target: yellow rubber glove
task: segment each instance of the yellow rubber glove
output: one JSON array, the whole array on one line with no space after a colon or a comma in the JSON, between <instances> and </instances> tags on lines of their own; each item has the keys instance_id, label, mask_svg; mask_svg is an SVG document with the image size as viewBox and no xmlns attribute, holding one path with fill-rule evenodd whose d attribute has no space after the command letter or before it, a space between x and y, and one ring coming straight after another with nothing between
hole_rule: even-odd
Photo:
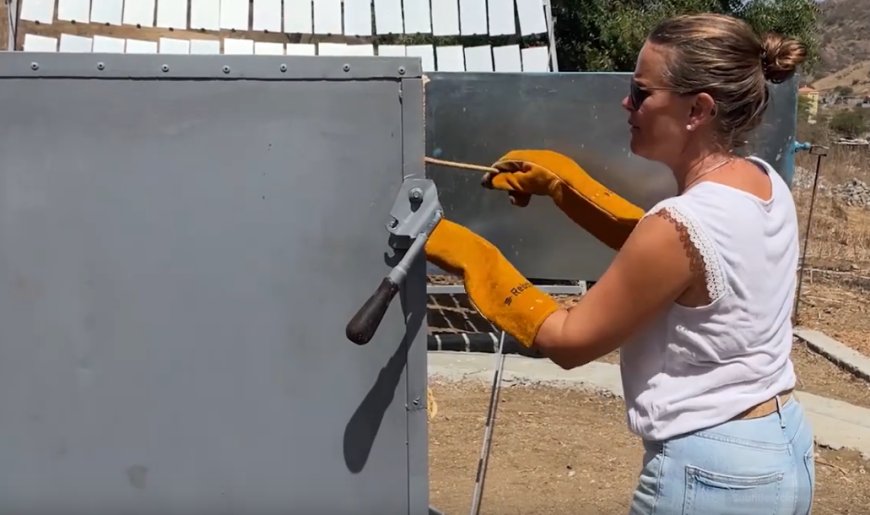
<instances>
[{"instance_id":1,"label":"yellow rubber glove","mask_svg":"<svg viewBox=\"0 0 870 515\"><path fill-rule=\"evenodd\" d=\"M594 179L572 159L559 153L547 150L513 150L491 165L501 173L487 173L482 181L485 187L508 191L514 204L522 207L528 205L531 195L550 196L555 204L575 222L611 248L619 250L644 213L642 209L613 192Z\"/></svg>"},{"instance_id":2,"label":"yellow rubber glove","mask_svg":"<svg viewBox=\"0 0 870 515\"><path fill-rule=\"evenodd\" d=\"M493 244L465 227L443 218L429 236L425 248L428 260L445 271L463 277L468 298L483 317L515 338L524 346L531 347L542 323L560 307L554 299L530 283L502 254Z\"/></svg>"}]
</instances>

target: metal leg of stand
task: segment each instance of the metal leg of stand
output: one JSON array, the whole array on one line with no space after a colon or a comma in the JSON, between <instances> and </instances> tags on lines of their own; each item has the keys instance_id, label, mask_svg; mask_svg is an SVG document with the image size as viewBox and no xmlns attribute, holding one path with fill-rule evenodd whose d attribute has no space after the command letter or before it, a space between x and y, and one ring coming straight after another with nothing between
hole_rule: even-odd
<instances>
[{"instance_id":1,"label":"metal leg of stand","mask_svg":"<svg viewBox=\"0 0 870 515\"><path fill-rule=\"evenodd\" d=\"M498 405L505 355L503 351L505 336L505 332L501 331L499 346L496 356L496 363L489 403L488 413L485 425L485 430L477 472L476 480L471 509L470 513L473 515L478 515L480 510L480 506L489 456L491 447L492 436L492 432L495 420L495 416Z\"/></svg>"}]
</instances>

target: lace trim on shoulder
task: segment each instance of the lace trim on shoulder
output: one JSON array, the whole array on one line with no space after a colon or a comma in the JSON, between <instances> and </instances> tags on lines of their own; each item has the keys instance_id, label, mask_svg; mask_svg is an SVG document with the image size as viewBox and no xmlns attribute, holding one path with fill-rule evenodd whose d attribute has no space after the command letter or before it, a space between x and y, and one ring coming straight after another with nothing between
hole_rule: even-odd
<instances>
[{"instance_id":1,"label":"lace trim on shoulder","mask_svg":"<svg viewBox=\"0 0 870 515\"><path fill-rule=\"evenodd\" d=\"M649 211L645 216L660 216L674 224L679 232L681 241L690 259L690 269L693 274L703 274L710 303L723 295L727 289L723 273L718 260L718 254L712 242L707 236L703 228L690 216L673 203L662 202Z\"/></svg>"}]
</instances>

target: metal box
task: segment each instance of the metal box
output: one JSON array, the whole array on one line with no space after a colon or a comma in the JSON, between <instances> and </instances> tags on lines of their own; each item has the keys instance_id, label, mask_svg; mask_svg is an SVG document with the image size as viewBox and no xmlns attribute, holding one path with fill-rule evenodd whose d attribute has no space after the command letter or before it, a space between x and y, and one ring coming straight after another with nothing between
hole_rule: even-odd
<instances>
[{"instance_id":1,"label":"metal box","mask_svg":"<svg viewBox=\"0 0 870 515\"><path fill-rule=\"evenodd\" d=\"M370 344L356 347L344 335L345 324L390 268L387 217L404 178L422 177L424 152L423 93L420 60L328 57L0 54L0 101L5 107L0 144L0 395L0 513L127 514L428 513L426 414L425 263L421 255Z\"/></svg>"}]
</instances>

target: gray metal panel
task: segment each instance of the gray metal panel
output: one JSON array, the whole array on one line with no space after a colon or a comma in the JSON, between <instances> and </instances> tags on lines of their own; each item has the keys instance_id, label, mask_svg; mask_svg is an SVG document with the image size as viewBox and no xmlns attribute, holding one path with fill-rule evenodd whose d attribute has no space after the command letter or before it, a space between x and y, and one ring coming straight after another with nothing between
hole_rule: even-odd
<instances>
[{"instance_id":1,"label":"gray metal panel","mask_svg":"<svg viewBox=\"0 0 870 515\"><path fill-rule=\"evenodd\" d=\"M339 56L204 55L138 54L74 54L9 52L0 61L0 78L33 77L65 77L167 79L194 79L217 78L224 80L238 79L279 80L309 80L315 77L320 80L373 79L402 79L423 77L420 58L356 56L347 57Z\"/></svg>"},{"instance_id":2,"label":"gray metal panel","mask_svg":"<svg viewBox=\"0 0 870 515\"><path fill-rule=\"evenodd\" d=\"M404 355L426 345L419 319L426 306L417 273L403 306L394 300L370 344L356 347L345 338L344 326L389 269L386 220L402 178L403 138L422 139L422 124L403 125L398 81L323 82L309 69L310 81L0 80L0 97L8 120L0 134L0 406L0 512L9 513L239 514L244 513L424 513L427 508L419 493L426 485L417 465L409 479L409 460L426 451L407 447L426 444L409 433ZM415 395L426 370L411 373ZM11 56L0 55L0 69L8 69Z\"/></svg>"},{"instance_id":3,"label":"gray metal panel","mask_svg":"<svg viewBox=\"0 0 870 515\"><path fill-rule=\"evenodd\" d=\"M620 104L628 89L630 73L466 74L431 73L426 87L427 130L427 154L437 158L488 165L513 148L545 148L561 152L573 158L600 182L645 209L675 192L675 183L669 169L630 153L627 114ZM596 280L612 260L613 252L573 223L546 198L534 198L528 207L521 209L511 206L503 192L485 190L480 187L480 173L429 166L427 173L436 182L446 217L465 225L495 243L520 271L533 278L584 280ZM773 102L752 150L767 159L787 177L791 177L790 162L784 158L791 148L795 127L795 82L791 81L773 89ZM430 272L439 271L430 265Z\"/></svg>"}]
</instances>

